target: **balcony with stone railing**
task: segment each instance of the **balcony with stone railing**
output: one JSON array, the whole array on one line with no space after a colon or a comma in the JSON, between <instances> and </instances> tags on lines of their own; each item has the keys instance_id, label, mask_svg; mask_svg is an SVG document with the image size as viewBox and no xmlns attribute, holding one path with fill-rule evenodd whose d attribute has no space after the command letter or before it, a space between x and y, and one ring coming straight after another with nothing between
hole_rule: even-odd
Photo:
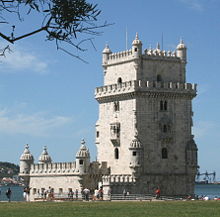
<instances>
[{"instance_id":1,"label":"balcony with stone railing","mask_svg":"<svg viewBox=\"0 0 220 217\"><path fill-rule=\"evenodd\" d=\"M115 84L98 87L95 90L95 98L98 99L98 98L110 96L123 94L135 92L139 91L140 92L158 93L162 92L173 93L181 93L190 94L195 97L197 89L197 85L195 84L188 83L172 82L167 82L147 81L138 80L134 81L135 80L132 81L124 82L119 84Z\"/></svg>"}]
</instances>

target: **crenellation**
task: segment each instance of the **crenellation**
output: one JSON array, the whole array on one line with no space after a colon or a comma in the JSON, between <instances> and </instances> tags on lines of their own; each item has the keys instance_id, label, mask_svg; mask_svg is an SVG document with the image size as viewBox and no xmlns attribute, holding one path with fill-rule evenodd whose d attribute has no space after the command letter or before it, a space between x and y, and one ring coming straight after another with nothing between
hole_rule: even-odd
<instances>
[{"instance_id":1,"label":"crenellation","mask_svg":"<svg viewBox=\"0 0 220 217\"><path fill-rule=\"evenodd\" d=\"M76 169L75 162L57 162L57 163L39 164L33 164L32 163L30 172L33 174L37 174L41 173L41 174L51 173L55 174L56 173L71 173L75 172L75 167Z\"/></svg>"},{"instance_id":2,"label":"crenellation","mask_svg":"<svg viewBox=\"0 0 220 217\"><path fill-rule=\"evenodd\" d=\"M120 52L113 53L109 54L108 59L110 62L117 61L121 60L119 61L127 60L128 57L132 56L132 50L130 50L132 49Z\"/></svg>"},{"instance_id":3,"label":"crenellation","mask_svg":"<svg viewBox=\"0 0 220 217\"><path fill-rule=\"evenodd\" d=\"M139 90L137 91L153 91L151 90L160 91L171 91L176 93L176 91L186 92L187 93L196 94L197 89L197 85L195 84L188 83L172 82L167 82L147 81L139 80L137 81L133 81L125 82L121 84L106 85L106 86L99 87L95 89L95 98L97 98L114 94L118 94L132 92Z\"/></svg>"}]
</instances>

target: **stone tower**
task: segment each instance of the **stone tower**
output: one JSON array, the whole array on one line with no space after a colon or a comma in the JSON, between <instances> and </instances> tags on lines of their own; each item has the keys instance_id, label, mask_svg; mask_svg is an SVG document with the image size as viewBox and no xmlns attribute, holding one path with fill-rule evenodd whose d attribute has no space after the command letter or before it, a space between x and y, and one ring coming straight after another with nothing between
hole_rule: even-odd
<instances>
[{"instance_id":1,"label":"stone tower","mask_svg":"<svg viewBox=\"0 0 220 217\"><path fill-rule=\"evenodd\" d=\"M103 51L104 86L96 88L95 97L99 104L99 118L96 124L96 131L97 159L100 162L107 162L111 172L111 176L105 178L105 182L110 184L114 192L122 193L122 188L126 188L132 193L143 192L144 188L146 193L153 193L156 187L160 186L162 194L171 195L181 195L192 194L194 190L194 181L197 169L197 147L193 139L192 130L192 100L196 95L196 84L186 83L186 77L187 49L182 39L174 52L161 50L159 43L155 49L147 49L142 52L142 43L136 34L135 40L132 42L132 49L117 53L113 53L107 45ZM130 185L126 184L125 179L116 185L116 179L122 176L130 177Z\"/></svg>"}]
</instances>

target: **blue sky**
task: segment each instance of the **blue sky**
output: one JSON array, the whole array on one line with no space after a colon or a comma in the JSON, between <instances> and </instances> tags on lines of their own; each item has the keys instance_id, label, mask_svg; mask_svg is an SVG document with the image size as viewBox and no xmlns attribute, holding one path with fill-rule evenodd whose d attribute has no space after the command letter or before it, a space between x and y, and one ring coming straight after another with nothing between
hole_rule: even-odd
<instances>
[{"instance_id":1,"label":"blue sky","mask_svg":"<svg viewBox=\"0 0 220 217\"><path fill-rule=\"evenodd\" d=\"M0 161L8 161L17 163L26 143L30 144L30 149L37 161L43 147L46 144L53 161L75 161L75 155L80 145L81 138L85 138L93 159L96 155L96 148L94 143L95 133L94 128L98 115L98 104L94 98L94 88L103 84L103 73L101 65L102 51L107 42L113 52L125 50L126 44L125 36L127 28L129 49L137 31L145 49L150 46L155 47L157 42L161 42L161 37L163 32L163 46L165 50L174 50L182 36L188 48L187 81L198 84L198 96L193 100L194 122L193 130L199 150L198 154L199 158L200 172L207 171L211 172L215 170L219 180L220 176L219 156L220 150L219 144L220 138L220 117L219 113L220 103L219 73L220 45L219 39L220 31L220 2L216 0L122 0L100 1L91 1L97 3L102 12L100 16L100 22L105 21L115 24L101 30L103 34L93 39L96 49L89 43L83 45L89 50L79 55L90 63L86 64L60 51L56 51L55 43L45 41L45 35L42 33L20 41L10 48L14 51L0 59ZM37 22L37 17L31 17L15 28L17 34L33 29L33 23ZM1 39L0 45L6 44ZM7 30L2 25L2 30Z\"/></svg>"}]
</instances>

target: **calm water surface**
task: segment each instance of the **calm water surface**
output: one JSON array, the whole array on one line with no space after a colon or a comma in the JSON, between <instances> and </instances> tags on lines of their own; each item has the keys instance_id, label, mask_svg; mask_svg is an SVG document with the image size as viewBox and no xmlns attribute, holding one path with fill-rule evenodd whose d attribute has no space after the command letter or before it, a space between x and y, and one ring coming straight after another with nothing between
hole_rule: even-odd
<instances>
[{"instance_id":1,"label":"calm water surface","mask_svg":"<svg viewBox=\"0 0 220 217\"><path fill-rule=\"evenodd\" d=\"M195 187L195 194L200 196L203 195L207 195L211 198L213 198L216 196L220 197L220 185L211 185L197 184ZM23 201L23 187L17 186L12 186L10 187L12 192L11 201ZM7 198L5 194L8 188L7 186L2 186L1 185L0 190L1 188L0 201L7 201Z\"/></svg>"}]
</instances>

